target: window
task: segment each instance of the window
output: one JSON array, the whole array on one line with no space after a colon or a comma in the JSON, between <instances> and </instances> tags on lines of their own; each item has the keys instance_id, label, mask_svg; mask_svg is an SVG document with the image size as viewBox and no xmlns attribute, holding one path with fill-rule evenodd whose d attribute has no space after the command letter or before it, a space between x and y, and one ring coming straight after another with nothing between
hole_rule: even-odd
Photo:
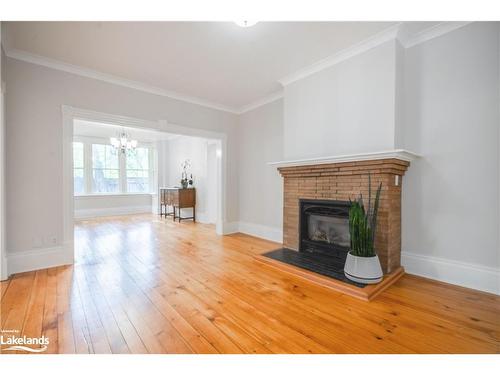
<instances>
[{"instance_id":1,"label":"window","mask_svg":"<svg viewBox=\"0 0 500 375\"><path fill-rule=\"evenodd\" d=\"M136 150L127 154L126 159L126 186L127 192L140 193L150 192L149 183L149 149L145 148L137 148Z\"/></svg>"},{"instance_id":2,"label":"window","mask_svg":"<svg viewBox=\"0 0 500 375\"><path fill-rule=\"evenodd\" d=\"M87 137L77 137L73 143L74 179L74 195L97 194L146 194L150 193L153 185L152 153L150 147L143 145L130 152L124 153L117 150L104 139Z\"/></svg>"},{"instance_id":3,"label":"window","mask_svg":"<svg viewBox=\"0 0 500 375\"><path fill-rule=\"evenodd\" d=\"M92 192L97 193L116 193L120 192L119 183L120 172L119 167L119 157L118 152L114 150L113 146L102 144L92 144Z\"/></svg>"},{"instance_id":4,"label":"window","mask_svg":"<svg viewBox=\"0 0 500 375\"><path fill-rule=\"evenodd\" d=\"M74 194L77 195L85 193L84 165L84 144L81 142L73 142L73 158L74 180Z\"/></svg>"}]
</instances>

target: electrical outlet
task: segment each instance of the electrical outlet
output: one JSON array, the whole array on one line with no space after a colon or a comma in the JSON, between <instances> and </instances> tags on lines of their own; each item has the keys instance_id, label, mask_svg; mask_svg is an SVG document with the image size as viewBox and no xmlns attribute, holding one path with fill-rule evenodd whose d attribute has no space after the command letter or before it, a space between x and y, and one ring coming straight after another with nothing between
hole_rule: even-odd
<instances>
[{"instance_id":1,"label":"electrical outlet","mask_svg":"<svg viewBox=\"0 0 500 375\"><path fill-rule=\"evenodd\" d=\"M52 247L53 246L57 245L57 237L55 236L53 236L49 238L49 243Z\"/></svg>"}]
</instances>

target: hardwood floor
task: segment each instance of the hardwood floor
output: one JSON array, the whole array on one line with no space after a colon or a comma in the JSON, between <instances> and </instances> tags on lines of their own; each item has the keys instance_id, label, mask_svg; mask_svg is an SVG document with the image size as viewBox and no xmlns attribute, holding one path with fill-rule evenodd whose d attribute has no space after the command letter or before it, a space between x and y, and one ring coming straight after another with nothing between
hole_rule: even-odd
<instances>
[{"instance_id":1,"label":"hardwood floor","mask_svg":"<svg viewBox=\"0 0 500 375\"><path fill-rule=\"evenodd\" d=\"M151 215L133 215L79 222L75 227L76 265L43 270L15 275L8 281L1 283L1 327L5 330L19 330L18 334L33 337L44 335L50 339L48 353L498 353L500 337L500 297L408 275L371 302L365 302L330 290L256 262L252 256L277 247L274 243L241 234L217 236L212 226L187 222L177 223Z\"/></svg>"}]
</instances>

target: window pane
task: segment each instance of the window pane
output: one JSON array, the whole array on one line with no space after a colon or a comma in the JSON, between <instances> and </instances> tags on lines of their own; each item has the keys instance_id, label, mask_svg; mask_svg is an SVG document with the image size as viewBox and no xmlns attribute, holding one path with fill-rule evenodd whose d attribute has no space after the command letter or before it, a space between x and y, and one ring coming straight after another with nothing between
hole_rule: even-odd
<instances>
[{"instance_id":1,"label":"window pane","mask_svg":"<svg viewBox=\"0 0 500 375\"><path fill-rule=\"evenodd\" d=\"M105 164L105 145L92 144L92 158L93 168L104 168Z\"/></svg>"},{"instance_id":2,"label":"window pane","mask_svg":"<svg viewBox=\"0 0 500 375\"><path fill-rule=\"evenodd\" d=\"M114 169L118 169L119 167L119 153L113 146L109 145L105 145L106 151L106 164L105 168Z\"/></svg>"},{"instance_id":3,"label":"window pane","mask_svg":"<svg viewBox=\"0 0 500 375\"><path fill-rule=\"evenodd\" d=\"M145 170L127 170L127 191L137 193L145 193L149 192L149 171Z\"/></svg>"},{"instance_id":4,"label":"window pane","mask_svg":"<svg viewBox=\"0 0 500 375\"><path fill-rule=\"evenodd\" d=\"M73 152L74 174L74 194L83 194L85 191L84 184L84 146L82 142L73 142Z\"/></svg>"},{"instance_id":5,"label":"window pane","mask_svg":"<svg viewBox=\"0 0 500 375\"><path fill-rule=\"evenodd\" d=\"M92 144L92 156L93 168L114 169L119 169L118 152L111 145L97 144Z\"/></svg>"},{"instance_id":6,"label":"window pane","mask_svg":"<svg viewBox=\"0 0 500 375\"><path fill-rule=\"evenodd\" d=\"M149 148L137 148L132 152L128 153L126 159L126 169L149 169Z\"/></svg>"},{"instance_id":7,"label":"window pane","mask_svg":"<svg viewBox=\"0 0 500 375\"><path fill-rule=\"evenodd\" d=\"M134 152L127 154L126 163L127 173L126 171L127 185L127 191L134 193L146 193L150 191L149 182L149 148L137 148Z\"/></svg>"},{"instance_id":8,"label":"window pane","mask_svg":"<svg viewBox=\"0 0 500 375\"><path fill-rule=\"evenodd\" d=\"M74 168L74 194L83 194L84 192L84 170L81 168Z\"/></svg>"},{"instance_id":9,"label":"window pane","mask_svg":"<svg viewBox=\"0 0 500 375\"><path fill-rule=\"evenodd\" d=\"M119 170L99 169L93 169L93 192L104 193L114 193L119 192Z\"/></svg>"},{"instance_id":10,"label":"window pane","mask_svg":"<svg viewBox=\"0 0 500 375\"><path fill-rule=\"evenodd\" d=\"M131 152L127 154L126 159L126 169L139 169L138 161L137 160L137 156L136 151L137 153L137 149L133 152Z\"/></svg>"},{"instance_id":11,"label":"window pane","mask_svg":"<svg viewBox=\"0 0 500 375\"><path fill-rule=\"evenodd\" d=\"M138 169L148 170L149 168L149 149L145 148L139 148L136 150L137 152Z\"/></svg>"},{"instance_id":12,"label":"window pane","mask_svg":"<svg viewBox=\"0 0 500 375\"><path fill-rule=\"evenodd\" d=\"M84 166L84 160L83 151L84 153L83 143L79 142L73 142L73 156L74 168L83 168Z\"/></svg>"},{"instance_id":13,"label":"window pane","mask_svg":"<svg viewBox=\"0 0 500 375\"><path fill-rule=\"evenodd\" d=\"M103 174L106 179L118 179L119 177L119 171L117 170L103 170Z\"/></svg>"}]
</instances>

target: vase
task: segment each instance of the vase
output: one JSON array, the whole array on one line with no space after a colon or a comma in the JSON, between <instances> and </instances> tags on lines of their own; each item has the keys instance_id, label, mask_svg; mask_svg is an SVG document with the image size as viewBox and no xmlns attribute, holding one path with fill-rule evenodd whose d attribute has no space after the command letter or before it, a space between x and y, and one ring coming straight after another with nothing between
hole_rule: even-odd
<instances>
[{"instance_id":1,"label":"vase","mask_svg":"<svg viewBox=\"0 0 500 375\"><path fill-rule=\"evenodd\" d=\"M363 257L352 255L350 251L347 256L344 268L344 274L349 280L365 284L374 284L379 282L383 279L383 274L379 259L377 255L370 257Z\"/></svg>"}]
</instances>

